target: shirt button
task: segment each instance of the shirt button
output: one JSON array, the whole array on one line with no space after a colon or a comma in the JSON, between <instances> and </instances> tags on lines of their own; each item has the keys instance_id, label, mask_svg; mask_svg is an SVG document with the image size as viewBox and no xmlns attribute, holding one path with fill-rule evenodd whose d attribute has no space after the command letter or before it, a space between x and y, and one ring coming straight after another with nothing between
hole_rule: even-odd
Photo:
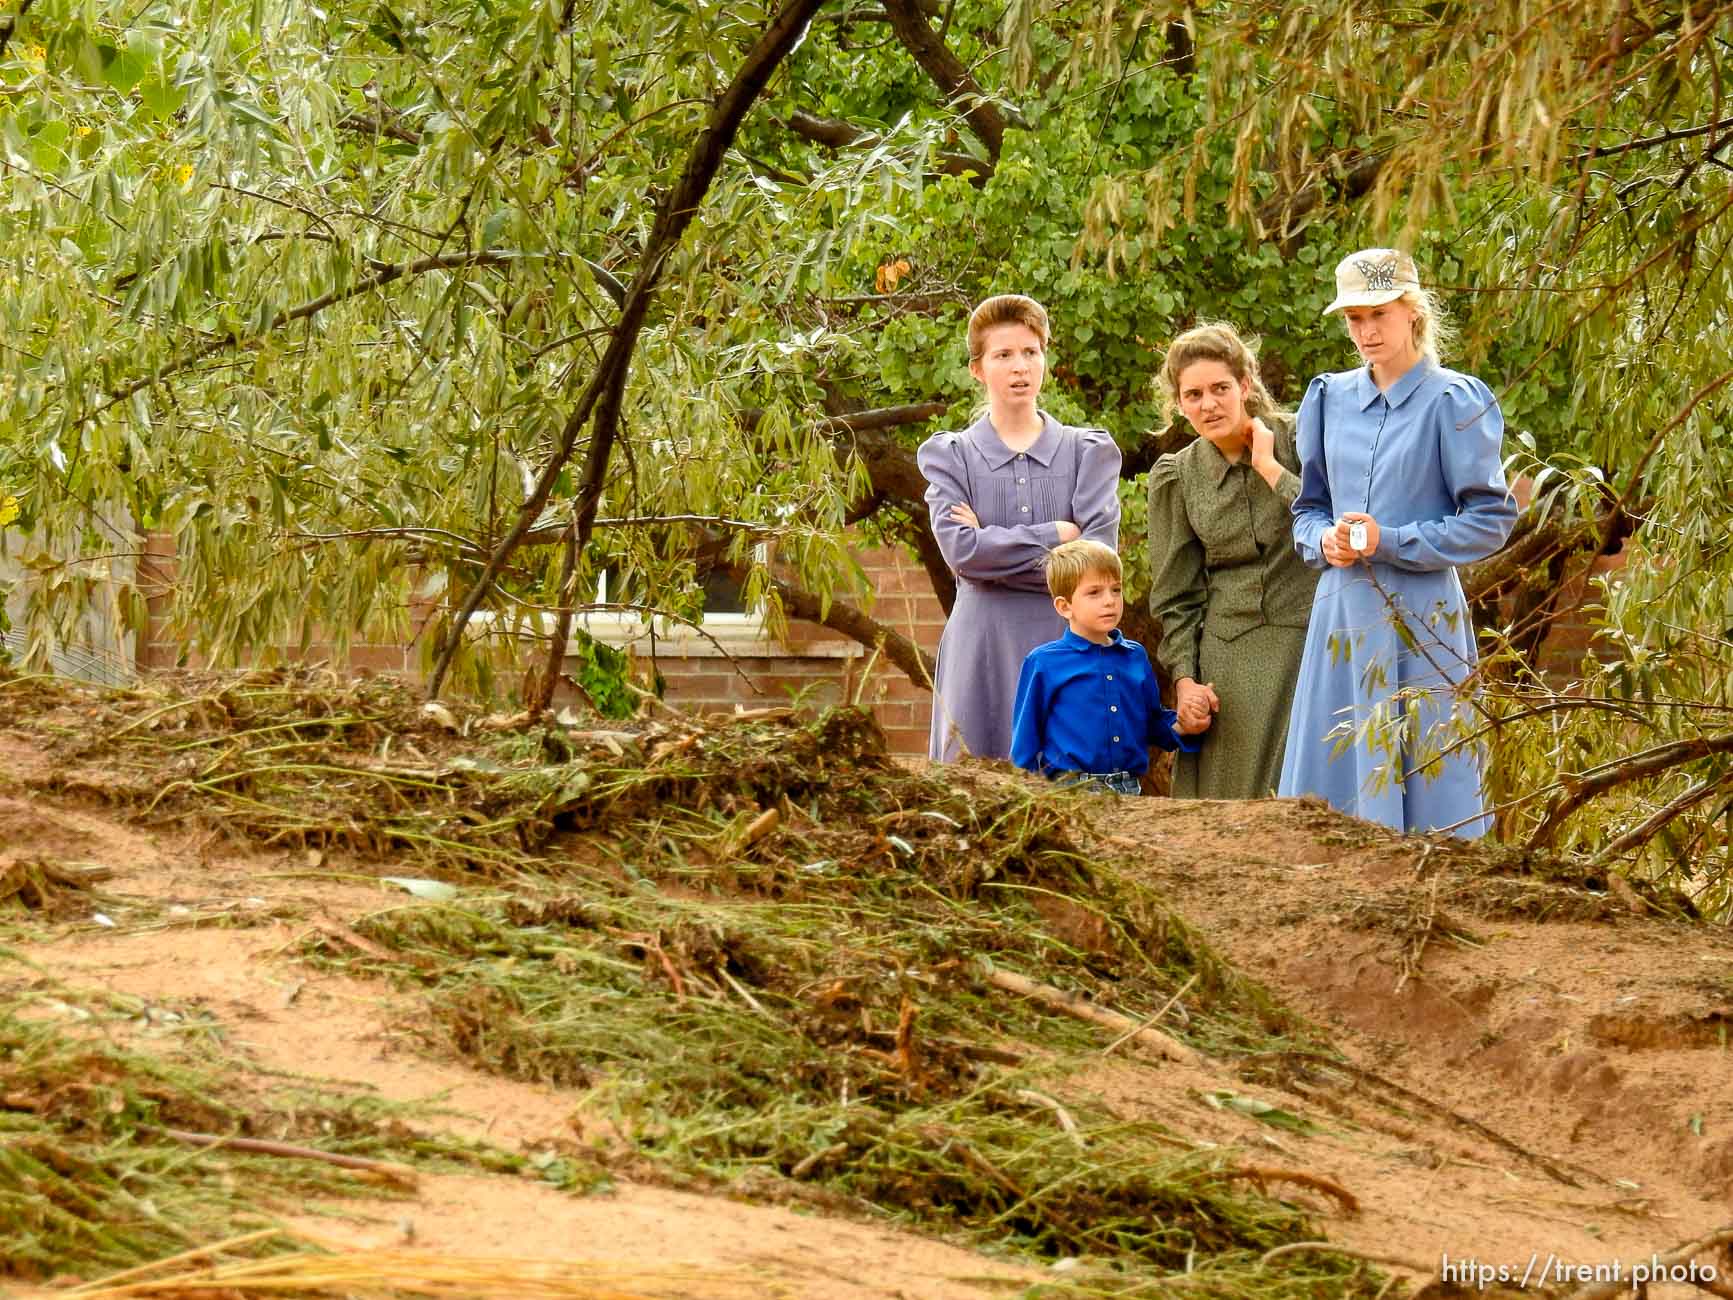
<instances>
[{"instance_id":1,"label":"shirt button","mask_svg":"<svg viewBox=\"0 0 1733 1300\"><path fill-rule=\"evenodd\" d=\"M1022 461L1026 458L1024 453L1018 453L1016 458L1018 461Z\"/></svg>"},{"instance_id":2,"label":"shirt button","mask_svg":"<svg viewBox=\"0 0 1733 1300\"><path fill-rule=\"evenodd\" d=\"M1025 484L1027 481L1026 477L1020 475L1017 479L1017 484Z\"/></svg>"},{"instance_id":3,"label":"shirt button","mask_svg":"<svg viewBox=\"0 0 1733 1300\"><path fill-rule=\"evenodd\" d=\"M1117 706L1110 706L1110 712L1117 713Z\"/></svg>"},{"instance_id":4,"label":"shirt button","mask_svg":"<svg viewBox=\"0 0 1733 1300\"><path fill-rule=\"evenodd\" d=\"M1118 743L1120 741L1120 737L1118 735L1114 735L1111 740L1115 743Z\"/></svg>"},{"instance_id":5,"label":"shirt button","mask_svg":"<svg viewBox=\"0 0 1733 1300\"><path fill-rule=\"evenodd\" d=\"M1106 681L1113 681L1114 679L1113 674L1106 674Z\"/></svg>"},{"instance_id":6,"label":"shirt button","mask_svg":"<svg viewBox=\"0 0 1733 1300\"><path fill-rule=\"evenodd\" d=\"M1026 513L1030 512L1030 507L1026 505L1020 507L1021 512Z\"/></svg>"}]
</instances>

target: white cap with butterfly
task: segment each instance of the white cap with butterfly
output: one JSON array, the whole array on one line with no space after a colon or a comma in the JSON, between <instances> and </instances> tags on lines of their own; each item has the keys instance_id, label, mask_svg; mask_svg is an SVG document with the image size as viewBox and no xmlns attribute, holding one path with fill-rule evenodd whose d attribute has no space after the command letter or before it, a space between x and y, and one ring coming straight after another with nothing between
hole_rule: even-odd
<instances>
[{"instance_id":1,"label":"white cap with butterfly","mask_svg":"<svg viewBox=\"0 0 1733 1300\"><path fill-rule=\"evenodd\" d=\"M1417 269L1412 257L1399 250L1383 248L1358 251L1343 259L1335 269L1336 297L1324 310L1325 315L1350 307L1374 307L1394 301L1405 292L1421 288Z\"/></svg>"}]
</instances>

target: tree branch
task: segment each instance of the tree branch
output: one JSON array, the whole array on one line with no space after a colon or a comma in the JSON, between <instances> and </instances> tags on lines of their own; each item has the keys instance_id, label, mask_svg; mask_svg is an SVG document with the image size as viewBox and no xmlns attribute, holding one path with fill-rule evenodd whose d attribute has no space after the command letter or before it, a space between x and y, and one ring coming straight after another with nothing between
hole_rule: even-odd
<instances>
[{"instance_id":1,"label":"tree branch","mask_svg":"<svg viewBox=\"0 0 1733 1300\"><path fill-rule=\"evenodd\" d=\"M1605 865L1625 854L1642 848L1668 825L1697 805L1711 798L1721 789L1733 787L1733 770L1708 778L1686 791L1658 810L1638 826L1622 834L1605 847L1594 859L1595 865Z\"/></svg>"},{"instance_id":2,"label":"tree branch","mask_svg":"<svg viewBox=\"0 0 1733 1300\"><path fill-rule=\"evenodd\" d=\"M949 403L937 400L925 402L843 413L827 417L821 427L827 432L870 432L925 422L945 413L949 408Z\"/></svg>"},{"instance_id":3,"label":"tree branch","mask_svg":"<svg viewBox=\"0 0 1733 1300\"><path fill-rule=\"evenodd\" d=\"M1657 775L1678 766L1713 754L1733 752L1733 731L1666 743L1623 760L1603 765L1591 776L1567 776L1561 779L1561 788L1549 805L1541 823L1531 835L1525 846L1531 850L1547 847L1553 842L1562 823L1584 804L1612 789Z\"/></svg>"},{"instance_id":4,"label":"tree branch","mask_svg":"<svg viewBox=\"0 0 1733 1300\"><path fill-rule=\"evenodd\" d=\"M597 370L565 423L558 445L523 504L511 531L497 546L446 633L429 680L428 696L435 699L460 645L465 626L491 588L499 572L539 516L586 427L595 419L574 511L580 553L591 536L616 438L626 379L649 306L665 266L696 215L748 111L762 93L776 69L797 44L825 0L791 0L774 15L713 108L708 123L695 142L678 183L660 205L637 272L629 288L609 344Z\"/></svg>"},{"instance_id":5,"label":"tree branch","mask_svg":"<svg viewBox=\"0 0 1733 1300\"><path fill-rule=\"evenodd\" d=\"M796 109L783 123L790 130L806 139L831 149L869 148L878 144L882 137L864 128L839 119L821 117ZM950 175L974 175L977 185L982 184L995 172L993 163L966 153L942 151L932 155L939 172Z\"/></svg>"},{"instance_id":6,"label":"tree branch","mask_svg":"<svg viewBox=\"0 0 1733 1300\"><path fill-rule=\"evenodd\" d=\"M931 691L936 665L934 659L907 637L852 606L834 599L826 602L816 595L772 575L768 584L776 593L786 613L793 617L825 626L869 648L882 647L884 655L921 688ZM725 565L726 571L738 582L744 582L752 566L746 561Z\"/></svg>"},{"instance_id":7,"label":"tree branch","mask_svg":"<svg viewBox=\"0 0 1733 1300\"><path fill-rule=\"evenodd\" d=\"M339 121L339 127L360 133L377 136L382 135L413 145L420 145L422 138L421 134L398 123L385 120L383 115L372 117L359 113L351 113Z\"/></svg>"},{"instance_id":8,"label":"tree branch","mask_svg":"<svg viewBox=\"0 0 1733 1300\"><path fill-rule=\"evenodd\" d=\"M932 28L921 6L914 0L882 0L894 32L916 61L941 90L949 102L958 103L970 129L985 145L994 164L998 162L1007 125L1005 115L986 96L967 69Z\"/></svg>"},{"instance_id":9,"label":"tree branch","mask_svg":"<svg viewBox=\"0 0 1733 1300\"><path fill-rule=\"evenodd\" d=\"M1733 127L1733 117L1698 126L1663 132L1649 137L1627 141L1618 145L1598 146L1583 152L1570 159L1570 165L1576 166L1597 159L1660 146L1676 141L1705 135Z\"/></svg>"},{"instance_id":10,"label":"tree branch","mask_svg":"<svg viewBox=\"0 0 1733 1300\"><path fill-rule=\"evenodd\" d=\"M0 57L4 57L5 51L16 30L18 24L28 13L34 4L34 0L21 0L18 11L13 15L9 16L4 25L0 27Z\"/></svg>"},{"instance_id":11,"label":"tree branch","mask_svg":"<svg viewBox=\"0 0 1733 1300\"><path fill-rule=\"evenodd\" d=\"M1336 178L1322 172L1291 194L1278 194L1260 205L1254 214L1261 232L1286 233L1292 231L1294 223L1318 207L1325 199L1327 182L1337 180L1341 197L1350 201L1362 197L1371 190L1388 156L1384 153L1358 157ZM1339 164L1347 160L1339 158L1333 161Z\"/></svg>"},{"instance_id":12,"label":"tree branch","mask_svg":"<svg viewBox=\"0 0 1733 1300\"><path fill-rule=\"evenodd\" d=\"M876 141L877 137L865 129L839 119L825 118L797 109L790 114L783 124L804 138L832 149L848 148L865 140Z\"/></svg>"}]
</instances>

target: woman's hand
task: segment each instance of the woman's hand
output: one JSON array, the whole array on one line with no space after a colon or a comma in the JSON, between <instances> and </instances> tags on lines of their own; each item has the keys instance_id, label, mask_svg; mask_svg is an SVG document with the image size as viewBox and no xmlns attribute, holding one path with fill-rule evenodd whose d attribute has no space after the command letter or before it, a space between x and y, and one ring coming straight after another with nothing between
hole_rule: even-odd
<instances>
[{"instance_id":1,"label":"woman's hand","mask_svg":"<svg viewBox=\"0 0 1733 1300\"><path fill-rule=\"evenodd\" d=\"M1081 530L1076 523L1066 520L1057 520L1055 524L1060 544L1076 540L1081 536Z\"/></svg>"},{"instance_id":2,"label":"woman's hand","mask_svg":"<svg viewBox=\"0 0 1733 1300\"><path fill-rule=\"evenodd\" d=\"M1274 491L1285 471L1275 454L1275 435L1260 417L1252 417L1248 422L1245 435L1250 447L1250 463L1252 470Z\"/></svg>"},{"instance_id":3,"label":"woman's hand","mask_svg":"<svg viewBox=\"0 0 1733 1300\"><path fill-rule=\"evenodd\" d=\"M967 503L959 503L950 507L949 515L953 521L978 530L981 526L978 516Z\"/></svg>"},{"instance_id":4,"label":"woman's hand","mask_svg":"<svg viewBox=\"0 0 1733 1300\"><path fill-rule=\"evenodd\" d=\"M1324 557L1328 564L1334 567L1348 567L1356 563L1358 557L1348 545L1346 535L1346 524L1335 524L1324 529L1320 537L1320 546Z\"/></svg>"},{"instance_id":5,"label":"woman's hand","mask_svg":"<svg viewBox=\"0 0 1733 1300\"><path fill-rule=\"evenodd\" d=\"M1179 733L1185 735L1198 734L1208 729L1212 721L1212 715L1220 709L1219 699L1210 684L1201 684L1190 678L1180 678L1175 683L1175 709L1179 722Z\"/></svg>"},{"instance_id":6,"label":"woman's hand","mask_svg":"<svg viewBox=\"0 0 1733 1300\"><path fill-rule=\"evenodd\" d=\"M1263 468L1275 462L1275 440L1274 433L1261 418L1254 416L1249 420L1246 433L1251 453L1251 464L1254 470L1261 472Z\"/></svg>"},{"instance_id":7,"label":"woman's hand","mask_svg":"<svg viewBox=\"0 0 1733 1300\"><path fill-rule=\"evenodd\" d=\"M1380 528L1376 520L1368 514L1356 512L1346 512L1338 524L1344 546L1349 542L1349 530L1345 525L1360 522L1366 526L1366 546L1358 551L1356 555L1370 558L1376 551L1380 541Z\"/></svg>"}]
</instances>

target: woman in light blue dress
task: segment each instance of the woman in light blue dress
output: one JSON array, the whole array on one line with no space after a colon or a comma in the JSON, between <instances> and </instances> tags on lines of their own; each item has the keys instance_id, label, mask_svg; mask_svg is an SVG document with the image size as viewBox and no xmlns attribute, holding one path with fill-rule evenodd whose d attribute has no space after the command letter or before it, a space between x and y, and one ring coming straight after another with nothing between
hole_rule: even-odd
<instances>
[{"instance_id":1,"label":"woman in light blue dress","mask_svg":"<svg viewBox=\"0 0 1733 1300\"><path fill-rule=\"evenodd\" d=\"M1440 314L1406 253L1376 248L1346 257L1336 270L1337 295L1325 313L1340 311L1365 366L1313 379L1296 416L1302 487L1292 506L1296 549L1307 563L1323 570L1308 625L1278 791L1285 796L1316 794L1346 812L1405 831L1448 830L1467 839L1489 830L1479 745L1457 743L1473 709L1455 690L1476 665L1475 635L1455 566L1488 557L1503 545L1517 516L1501 467L1503 420L1496 400L1483 382L1439 364Z\"/></svg>"}]
</instances>

